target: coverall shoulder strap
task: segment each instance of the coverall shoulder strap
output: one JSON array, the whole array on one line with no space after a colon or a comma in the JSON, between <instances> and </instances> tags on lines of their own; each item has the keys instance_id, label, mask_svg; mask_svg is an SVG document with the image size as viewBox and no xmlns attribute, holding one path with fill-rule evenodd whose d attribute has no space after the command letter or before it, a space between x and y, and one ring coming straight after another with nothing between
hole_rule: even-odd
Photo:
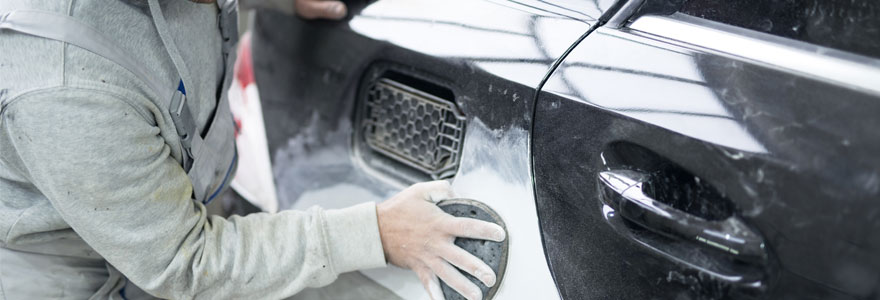
<instances>
[{"instance_id":1,"label":"coverall shoulder strap","mask_svg":"<svg viewBox=\"0 0 880 300\"><path fill-rule=\"evenodd\" d=\"M6 12L0 12L0 30L9 30L68 43L96 54L116 63L131 72L150 87L156 94L161 101L169 101L172 97L175 90L167 87L171 84L166 83L145 69L146 64L136 56L129 55L104 34L90 26L68 15L53 12L37 10L15 10Z\"/></svg>"}]
</instances>

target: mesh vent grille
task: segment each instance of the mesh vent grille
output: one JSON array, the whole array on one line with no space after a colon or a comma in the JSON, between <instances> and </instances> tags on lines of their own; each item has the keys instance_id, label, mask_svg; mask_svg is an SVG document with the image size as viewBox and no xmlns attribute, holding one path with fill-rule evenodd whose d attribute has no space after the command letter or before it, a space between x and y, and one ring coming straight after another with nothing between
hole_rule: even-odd
<instances>
[{"instance_id":1,"label":"mesh vent grille","mask_svg":"<svg viewBox=\"0 0 880 300\"><path fill-rule=\"evenodd\" d=\"M412 88L387 78L382 78L369 88L362 123L365 141L370 148L395 160L424 172L435 179L452 177L457 169L464 134L465 118L451 102Z\"/></svg>"}]
</instances>

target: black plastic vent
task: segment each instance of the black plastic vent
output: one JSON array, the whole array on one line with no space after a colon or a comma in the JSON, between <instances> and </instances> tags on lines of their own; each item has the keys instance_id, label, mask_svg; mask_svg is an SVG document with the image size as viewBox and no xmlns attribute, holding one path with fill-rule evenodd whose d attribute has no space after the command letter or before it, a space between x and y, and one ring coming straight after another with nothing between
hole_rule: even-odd
<instances>
[{"instance_id":1,"label":"black plastic vent","mask_svg":"<svg viewBox=\"0 0 880 300\"><path fill-rule=\"evenodd\" d=\"M366 98L361 108L361 126L364 141L370 149L398 162L415 169L434 179L448 178L454 176L458 166L464 136L465 118L450 99L444 99L426 91L438 91L438 86L425 83L423 90L400 82L420 84L419 80L399 80L400 74L393 73L394 76L384 76L372 82L366 93ZM451 92L440 88L442 97L451 98Z\"/></svg>"}]
</instances>

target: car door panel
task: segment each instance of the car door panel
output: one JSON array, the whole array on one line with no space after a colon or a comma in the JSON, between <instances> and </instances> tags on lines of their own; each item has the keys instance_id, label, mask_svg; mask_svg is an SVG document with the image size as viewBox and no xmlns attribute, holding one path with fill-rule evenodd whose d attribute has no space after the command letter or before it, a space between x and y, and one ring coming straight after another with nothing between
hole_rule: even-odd
<instances>
[{"instance_id":1,"label":"car door panel","mask_svg":"<svg viewBox=\"0 0 880 300\"><path fill-rule=\"evenodd\" d=\"M879 236L870 233L878 227L878 159L877 118L873 117L880 108L877 91L869 87L847 85L840 79L841 60L827 62L828 56L872 60L823 48L825 56L812 53L815 64L828 63L824 73L808 74L809 66L777 65L769 61L708 47L691 38L688 43L648 32L653 28L637 20L625 28L601 28L578 44L551 76L538 98L533 136L533 154L538 211L551 268L563 298L571 299L863 299L877 297L880 280ZM752 262L700 236L689 240L663 233L673 229L643 227L644 216L609 207L600 173L618 169L647 175L645 187L657 201L706 219L714 213L737 218L764 241L766 258ZM760 35L760 40L788 50L816 49L799 43L776 45L777 39ZM870 64L857 65L861 73L877 74ZM671 18L688 19L677 17L648 17L644 20Z\"/></svg>"}]
</instances>

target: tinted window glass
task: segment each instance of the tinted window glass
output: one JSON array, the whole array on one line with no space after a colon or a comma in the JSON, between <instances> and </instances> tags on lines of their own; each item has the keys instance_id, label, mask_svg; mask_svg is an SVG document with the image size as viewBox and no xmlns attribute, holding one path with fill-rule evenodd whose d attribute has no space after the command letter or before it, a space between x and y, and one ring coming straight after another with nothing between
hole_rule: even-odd
<instances>
[{"instance_id":1,"label":"tinted window glass","mask_svg":"<svg viewBox=\"0 0 880 300\"><path fill-rule=\"evenodd\" d=\"M880 0L689 0L680 11L690 15L736 26L837 49L880 58Z\"/></svg>"}]
</instances>

